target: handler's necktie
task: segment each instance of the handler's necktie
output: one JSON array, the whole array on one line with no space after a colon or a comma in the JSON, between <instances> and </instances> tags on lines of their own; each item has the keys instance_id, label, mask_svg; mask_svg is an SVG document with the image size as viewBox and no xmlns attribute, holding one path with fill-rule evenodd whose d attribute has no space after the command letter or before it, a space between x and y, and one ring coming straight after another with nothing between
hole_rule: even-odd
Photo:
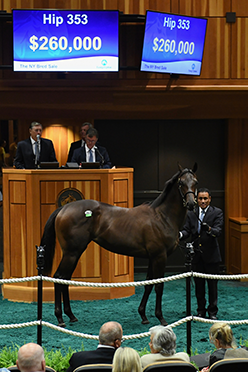
<instances>
[{"instance_id":1,"label":"handler's necktie","mask_svg":"<svg viewBox=\"0 0 248 372\"><path fill-rule=\"evenodd\" d=\"M200 217L198 223L198 233L200 233L201 229L201 222L202 222L205 215L205 211L203 208L201 211Z\"/></svg>"},{"instance_id":2,"label":"handler's necktie","mask_svg":"<svg viewBox=\"0 0 248 372\"><path fill-rule=\"evenodd\" d=\"M93 162L93 156L91 148L89 151L89 162Z\"/></svg>"}]
</instances>

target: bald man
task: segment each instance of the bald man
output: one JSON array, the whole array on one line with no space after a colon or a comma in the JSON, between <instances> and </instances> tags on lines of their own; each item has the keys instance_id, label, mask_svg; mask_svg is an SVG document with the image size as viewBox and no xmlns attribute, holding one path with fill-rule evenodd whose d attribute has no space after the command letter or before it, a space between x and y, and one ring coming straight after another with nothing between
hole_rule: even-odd
<instances>
[{"instance_id":1,"label":"bald man","mask_svg":"<svg viewBox=\"0 0 248 372\"><path fill-rule=\"evenodd\" d=\"M70 366L67 370L67 372L72 372L76 368L82 365L91 364L101 363L106 364L112 364L113 357L115 352L117 348L121 346L121 344L123 333L122 327L119 323L114 321L109 322L105 323L101 326L99 333L99 344L96 350L88 351L84 351L78 352L73 354L69 362Z\"/></svg>"},{"instance_id":2,"label":"bald man","mask_svg":"<svg viewBox=\"0 0 248 372\"><path fill-rule=\"evenodd\" d=\"M19 349L18 354L18 358L16 362L16 364L18 368L21 372L45 372L46 365L45 363L44 352L43 348L39 345L34 343L29 343L24 345Z\"/></svg>"}]
</instances>

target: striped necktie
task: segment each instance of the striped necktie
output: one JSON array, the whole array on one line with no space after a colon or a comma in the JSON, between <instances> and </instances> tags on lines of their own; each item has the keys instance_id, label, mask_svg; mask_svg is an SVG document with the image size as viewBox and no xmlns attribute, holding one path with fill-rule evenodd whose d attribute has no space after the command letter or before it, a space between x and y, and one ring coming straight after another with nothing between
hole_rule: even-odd
<instances>
[{"instance_id":1,"label":"striped necktie","mask_svg":"<svg viewBox=\"0 0 248 372\"><path fill-rule=\"evenodd\" d=\"M198 223L198 233L200 233L201 229L201 223L203 220L205 215L205 211L203 208L201 211L200 217Z\"/></svg>"}]
</instances>

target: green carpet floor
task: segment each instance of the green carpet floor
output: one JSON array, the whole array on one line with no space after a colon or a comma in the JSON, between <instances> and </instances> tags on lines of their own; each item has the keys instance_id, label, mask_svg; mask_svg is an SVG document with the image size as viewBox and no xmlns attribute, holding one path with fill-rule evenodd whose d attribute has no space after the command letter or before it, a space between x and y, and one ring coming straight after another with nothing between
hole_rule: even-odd
<instances>
[{"instance_id":1,"label":"green carpet floor","mask_svg":"<svg viewBox=\"0 0 248 372\"><path fill-rule=\"evenodd\" d=\"M128 335L149 332L149 327L159 324L154 314L155 304L155 290L151 293L147 308L147 316L150 321L150 325L142 325L140 317L137 311L143 292L143 287L136 287L136 294L128 298L110 300L90 301L71 301L72 309L79 321L70 325L68 318L64 316L67 329L88 334L97 335L101 324L112 319L119 322L123 325L124 335ZM247 299L248 283L235 281L219 281L219 309L218 318L226 320L241 320L248 319L248 303ZM170 324L186 317L186 279L179 280L165 283L163 299L163 311L165 319ZM37 319L37 303L28 304L9 301L0 297L0 325L33 321ZM67 350L69 346L76 350L80 350L83 344L86 350L97 347L97 341L77 337L59 332L43 326L42 331L42 344L47 350L65 347ZM27 342L37 342L37 326L24 328L0 330L0 349L5 346L20 345ZM208 339L208 332L210 325L192 321L192 349L202 353L214 350ZM173 329L177 336L177 351L186 351L186 323ZM57 325L57 321L54 315L54 303L43 303L43 320ZM125 345L140 350L148 346L149 337L125 341ZM232 328L237 341L241 338L248 339L248 325L233 325ZM196 315L196 302L192 283L191 297L192 305L192 313ZM145 279L145 274L139 274L134 276L136 281Z\"/></svg>"}]
</instances>

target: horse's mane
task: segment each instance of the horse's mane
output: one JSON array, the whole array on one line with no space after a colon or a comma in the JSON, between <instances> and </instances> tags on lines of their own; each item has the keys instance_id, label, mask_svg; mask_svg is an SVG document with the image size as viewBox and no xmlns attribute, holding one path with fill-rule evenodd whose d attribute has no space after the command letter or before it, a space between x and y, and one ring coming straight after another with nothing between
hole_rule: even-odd
<instances>
[{"instance_id":1,"label":"horse's mane","mask_svg":"<svg viewBox=\"0 0 248 372\"><path fill-rule=\"evenodd\" d=\"M177 180L181 172L182 171L178 171L170 180L166 181L165 186L163 190L159 196L153 201L150 203L150 207L155 208L162 204L166 197L170 191L172 187Z\"/></svg>"}]
</instances>

